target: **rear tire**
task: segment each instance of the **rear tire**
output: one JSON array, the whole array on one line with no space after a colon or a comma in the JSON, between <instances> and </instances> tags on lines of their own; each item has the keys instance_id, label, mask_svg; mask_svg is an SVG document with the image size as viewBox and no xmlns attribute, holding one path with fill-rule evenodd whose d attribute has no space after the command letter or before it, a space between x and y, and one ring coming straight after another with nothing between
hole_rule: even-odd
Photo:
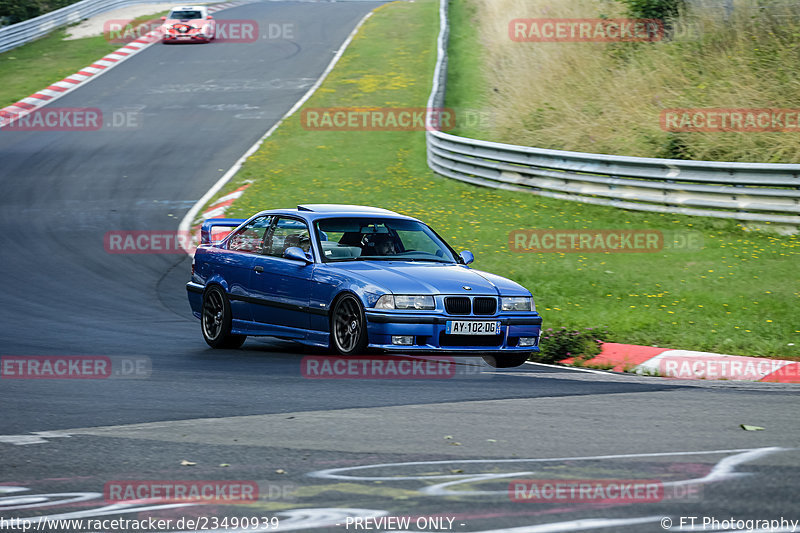
<instances>
[{"instance_id":1,"label":"rear tire","mask_svg":"<svg viewBox=\"0 0 800 533\"><path fill-rule=\"evenodd\" d=\"M232 334L232 316L229 301L223 289L217 285L213 285L204 292L201 316L201 328L204 339L209 346L216 349L235 349L241 347L246 339L245 335Z\"/></svg>"},{"instance_id":2,"label":"rear tire","mask_svg":"<svg viewBox=\"0 0 800 533\"><path fill-rule=\"evenodd\" d=\"M330 326L331 348L336 352L342 355L353 355L364 353L368 344L368 339L365 314L359 300L351 294L346 294L337 300L333 307Z\"/></svg>"},{"instance_id":3,"label":"rear tire","mask_svg":"<svg viewBox=\"0 0 800 533\"><path fill-rule=\"evenodd\" d=\"M511 368L521 366L529 359L530 355L528 352L523 354L500 354L493 356L483 356L484 361L489 365L496 368Z\"/></svg>"}]
</instances>

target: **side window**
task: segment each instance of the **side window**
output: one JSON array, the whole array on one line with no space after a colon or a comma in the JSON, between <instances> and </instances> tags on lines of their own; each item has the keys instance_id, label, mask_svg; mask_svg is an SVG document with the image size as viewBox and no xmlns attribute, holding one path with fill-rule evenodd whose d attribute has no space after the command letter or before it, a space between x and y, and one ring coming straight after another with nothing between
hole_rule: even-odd
<instances>
[{"instance_id":1,"label":"side window","mask_svg":"<svg viewBox=\"0 0 800 533\"><path fill-rule=\"evenodd\" d=\"M311 245L310 234L307 225L303 222L295 219L279 217L266 240L266 246L263 254L278 257L282 257L285 250L290 247L299 247L305 252L309 252Z\"/></svg>"},{"instance_id":2,"label":"side window","mask_svg":"<svg viewBox=\"0 0 800 533\"><path fill-rule=\"evenodd\" d=\"M263 249L263 242L264 236L271 222L271 217L263 216L255 219L235 233L228 242L228 250L261 254Z\"/></svg>"}]
</instances>

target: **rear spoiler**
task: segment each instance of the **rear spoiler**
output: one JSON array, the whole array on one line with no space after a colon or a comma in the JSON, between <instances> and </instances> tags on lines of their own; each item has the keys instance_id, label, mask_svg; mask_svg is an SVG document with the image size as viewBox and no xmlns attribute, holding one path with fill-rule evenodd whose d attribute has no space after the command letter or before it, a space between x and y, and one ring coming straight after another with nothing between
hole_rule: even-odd
<instances>
[{"instance_id":1,"label":"rear spoiler","mask_svg":"<svg viewBox=\"0 0 800 533\"><path fill-rule=\"evenodd\" d=\"M246 222L246 219L228 219L219 218L215 219L208 219L204 221L201 227L201 244L212 244L212 232L214 227L225 227L236 228L245 222ZM223 237L227 236L227 232ZM219 239L217 242L223 239Z\"/></svg>"}]
</instances>

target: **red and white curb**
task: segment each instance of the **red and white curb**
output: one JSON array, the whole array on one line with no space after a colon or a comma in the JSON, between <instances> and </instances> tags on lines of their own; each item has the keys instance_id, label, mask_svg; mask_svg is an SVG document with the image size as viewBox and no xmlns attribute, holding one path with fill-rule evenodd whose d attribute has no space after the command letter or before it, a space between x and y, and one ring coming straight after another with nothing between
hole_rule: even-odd
<instances>
[{"instance_id":1,"label":"red and white curb","mask_svg":"<svg viewBox=\"0 0 800 533\"><path fill-rule=\"evenodd\" d=\"M191 229L191 233L194 245L200 242L200 229L204 220L216 218L222 218L224 214L253 182L250 182L219 198L209 206L195 222ZM213 234L215 239L223 239L230 231Z\"/></svg>"},{"instance_id":2,"label":"red and white curb","mask_svg":"<svg viewBox=\"0 0 800 533\"><path fill-rule=\"evenodd\" d=\"M203 220L222 217L225 212L244 192L252 183L248 183L225 195L219 198L206 209L202 214L201 218Z\"/></svg>"},{"instance_id":3,"label":"red and white curb","mask_svg":"<svg viewBox=\"0 0 800 533\"><path fill-rule=\"evenodd\" d=\"M0 109L0 127L8 126L24 116L52 102L85 84L129 58L160 40L160 35L158 31L154 30L107 55L75 73L15 103ZM241 0L243 1L228 2L209 6L208 12L212 13L252 2L254 0Z\"/></svg>"},{"instance_id":4,"label":"red and white curb","mask_svg":"<svg viewBox=\"0 0 800 533\"><path fill-rule=\"evenodd\" d=\"M772 382L779 383L800 383L800 362L794 361L730 355L714 353L613 343L604 343L600 354L589 361L592 366L613 366L612 370L680 379L695 379Z\"/></svg>"}]
</instances>

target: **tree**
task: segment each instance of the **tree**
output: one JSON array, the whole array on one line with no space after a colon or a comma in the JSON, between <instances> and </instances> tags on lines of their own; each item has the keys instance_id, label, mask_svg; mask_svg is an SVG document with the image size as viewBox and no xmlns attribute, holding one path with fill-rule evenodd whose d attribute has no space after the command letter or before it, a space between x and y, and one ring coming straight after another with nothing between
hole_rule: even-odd
<instances>
[{"instance_id":1,"label":"tree","mask_svg":"<svg viewBox=\"0 0 800 533\"><path fill-rule=\"evenodd\" d=\"M636 18L655 19L659 19L666 22L678 15L680 11L685 5L685 0L620 0L623 4L627 5L629 16Z\"/></svg>"},{"instance_id":2,"label":"tree","mask_svg":"<svg viewBox=\"0 0 800 533\"><path fill-rule=\"evenodd\" d=\"M79 0L0 0L0 19L4 19L9 24L13 24L39 16L74 3Z\"/></svg>"}]
</instances>

